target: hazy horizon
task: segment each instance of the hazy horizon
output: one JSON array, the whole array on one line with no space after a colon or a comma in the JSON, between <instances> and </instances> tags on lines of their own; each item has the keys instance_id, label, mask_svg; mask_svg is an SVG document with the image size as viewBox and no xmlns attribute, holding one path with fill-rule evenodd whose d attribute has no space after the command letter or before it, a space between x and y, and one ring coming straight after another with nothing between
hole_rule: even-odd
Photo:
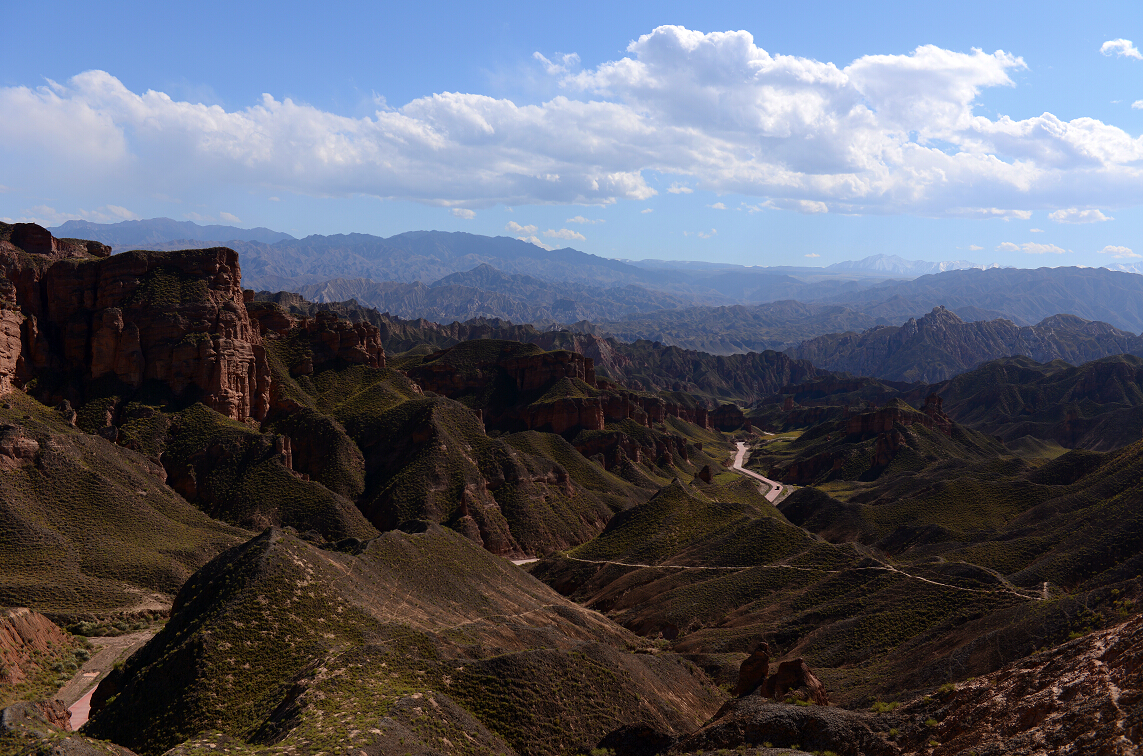
<instances>
[{"instance_id":1,"label":"hazy horizon","mask_svg":"<svg viewBox=\"0 0 1143 756\"><path fill-rule=\"evenodd\" d=\"M1025 267L1130 263L1143 258L1143 86L1143 55L1131 38L1143 11L1126 2L1076 11L1062 4L1021 7L970 3L955 17L897 2L869 10L838 3L808 9L734 4L708 10L681 3L631 8L586 4L574 12L509 3L476 10L452 3L428 10L332 6L321 12L204 5L192 13L142 5L110 11L80 5L14 8L11 28L27 29L2 56L0 219L55 226L71 218L105 222L154 217L279 230L295 236L357 232L387 237L416 228L512 236L550 247L569 246L604 257L819 267L881 253L930 262L959 260Z\"/></svg>"}]
</instances>

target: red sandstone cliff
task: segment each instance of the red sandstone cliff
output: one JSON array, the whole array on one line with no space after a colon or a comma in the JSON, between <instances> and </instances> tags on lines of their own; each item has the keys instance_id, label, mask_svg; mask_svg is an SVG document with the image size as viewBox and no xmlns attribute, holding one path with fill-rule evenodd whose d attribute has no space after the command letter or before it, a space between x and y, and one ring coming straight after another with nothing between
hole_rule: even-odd
<instances>
[{"instance_id":1,"label":"red sandstone cliff","mask_svg":"<svg viewBox=\"0 0 1143 756\"><path fill-rule=\"evenodd\" d=\"M149 378L165 383L178 397L193 389L204 403L234 420L263 419L269 406L270 371L258 329L253 326L244 306L237 252L222 248L163 253L131 252L109 257L109 248L93 243L54 239L47 231L30 223L0 228L0 282L0 394L46 370L80 374L88 380L111 376L136 389Z\"/></svg>"},{"instance_id":2,"label":"red sandstone cliff","mask_svg":"<svg viewBox=\"0 0 1143 756\"><path fill-rule=\"evenodd\" d=\"M320 311L314 318L294 319L276 307L259 307L251 311L263 336L273 338L287 335L303 340L309 351L299 362L289 366L292 375L308 375L313 373L315 368L334 361L365 365L374 368L383 368L386 364L386 356L378 328L366 322L351 323L330 312Z\"/></svg>"}]
</instances>

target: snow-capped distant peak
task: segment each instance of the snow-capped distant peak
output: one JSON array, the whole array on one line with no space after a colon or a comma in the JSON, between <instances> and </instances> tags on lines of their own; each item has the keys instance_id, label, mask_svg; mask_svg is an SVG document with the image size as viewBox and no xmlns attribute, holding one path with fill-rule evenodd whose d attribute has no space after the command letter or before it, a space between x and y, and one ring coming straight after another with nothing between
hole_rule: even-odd
<instances>
[{"instance_id":1,"label":"snow-capped distant peak","mask_svg":"<svg viewBox=\"0 0 1143 756\"><path fill-rule=\"evenodd\" d=\"M902 275L917 276L954 270L999 268L999 264L981 264L964 260L933 262L914 260L907 260L896 255L877 254L857 261L844 261L827 266L827 269L873 271L894 275Z\"/></svg>"}]
</instances>

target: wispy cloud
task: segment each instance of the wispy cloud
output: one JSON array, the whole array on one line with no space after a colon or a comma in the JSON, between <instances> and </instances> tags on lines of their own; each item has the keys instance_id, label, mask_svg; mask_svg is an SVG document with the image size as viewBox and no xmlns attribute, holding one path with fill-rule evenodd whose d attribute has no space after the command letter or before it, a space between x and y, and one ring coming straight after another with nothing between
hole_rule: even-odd
<instances>
[{"instance_id":1,"label":"wispy cloud","mask_svg":"<svg viewBox=\"0 0 1143 756\"><path fill-rule=\"evenodd\" d=\"M1082 210L1075 208L1057 210L1050 213L1048 217L1055 222L1069 224L1083 224L1110 221L1115 219L1105 215L1099 209L1086 209Z\"/></svg>"},{"instance_id":2,"label":"wispy cloud","mask_svg":"<svg viewBox=\"0 0 1143 756\"><path fill-rule=\"evenodd\" d=\"M1004 242L997 246L997 251L1004 251L1023 252L1029 254L1062 254L1068 251L1054 244L1042 244L1031 242L1027 242L1019 245L1011 242Z\"/></svg>"},{"instance_id":3,"label":"wispy cloud","mask_svg":"<svg viewBox=\"0 0 1143 756\"><path fill-rule=\"evenodd\" d=\"M641 212L641 214L649 214L654 212L655 211L651 208L645 208L639 212Z\"/></svg>"},{"instance_id":4,"label":"wispy cloud","mask_svg":"<svg viewBox=\"0 0 1143 756\"><path fill-rule=\"evenodd\" d=\"M969 244L969 249L973 251L979 251L983 249L983 248L984 247L973 244Z\"/></svg>"},{"instance_id":5,"label":"wispy cloud","mask_svg":"<svg viewBox=\"0 0 1143 756\"><path fill-rule=\"evenodd\" d=\"M709 232L697 232L697 237L704 239L708 239L718 234L717 229L712 228Z\"/></svg>"},{"instance_id":6,"label":"wispy cloud","mask_svg":"<svg viewBox=\"0 0 1143 756\"><path fill-rule=\"evenodd\" d=\"M238 224L242 221L235 215L224 211L219 213L219 219L227 223Z\"/></svg>"},{"instance_id":7,"label":"wispy cloud","mask_svg":"<svg viewBox=\"0 0 1143 756\"><path fill-rule=\"evenodd\" d=\"M724 203L718 202L713 204L707 205L708 208L719 210L725 210L727 209Z\"/></svg>"},{"instance_id":8,"label":"wispy cloud","mask_svg":"<svg viewBox=\"0 0 1143 756\"><path fill-rule=\"evenodd\" d=\"M821 255L817 253L808 253L804 255L804 257L809 258L819 258Z\"/></svg>"},{"instance_id":9,"label":"wispy cloud","mask_svg":"<svg viewBox=\"0 0 1143 756\"><path fill-rule=\"evenodd\" d=\"M551 60L538 51L533 53L533 58L542 64L547 74L554 76L566 74L579 65L580 61L579 55L575 53L556 53Z\"/></svg>"},{"instance_id":10,"label":"wispy cloud","mask_svg":"<svg viewBox=\"0 0 1143 756\"><path fill-rule=\"evenodd\" d=\"M450 214L455 217L467 220L473 220L476 216L476 212L470 209L454 207L450 209Z\"/></svg>"},{"instance_id":11,"label":"wispy cloud","mask_svg":"<svg viewBox=\"0 0 1143 756\"><path fill-rule=\"evenodd\" d=\"M1109 254L1118 259L1135 258L1143 257L1143 255L1133 252L1130 248L1123 246L1108 245L1099 251L1100 254Z\"/></svg>"},{"instance_id":12,"label":"wispy cloud","mask_svg":"<svg viewBox=\"0 0 1143 756\"><path fill-rule=\"evenodd\" d=\"M106 205L93 210L80 209L74 212L61 211L47 205L40 205L23 209L21 217L13 218L0 218L4 222L8 223L25 222L35 223L45 226L54 226L70 220L85 220L98 223L112 223L128 220L137 220L141 216L124 207L113 205Z\"/></svg>"},{"instance_id":13,"label":"wispy cloud","mask_svg":"<svg viewBox=\"0 0 1143 756\"><path fill-rule=\"evenodd\" d=\"M1028 230L1031 233L1044 233L1043 229L1036 228L1032 228Z\"/></svg>"},{"instance_id":14,"label":"wispy cloud","mask_svg":"<svg viewBox=\"0 0 1143 756\"><path fill-rule=\"evenodd\" d=\"M667 191L673 194L691 194L694 190L688 186L677 182L673 182Z\"/></svg>"},{"instance_id":15,"label":"wispy cloud","mask_svg":"<svg viewBox=\"0 0 1143 756\"><path fill-rule=\"evenodd\" d=\"M581 215L574 216L576 217L566 219L566 223L587 224L598 224L607 222L603 219L588 219Z\"/></svg>"},{"instance_id":16,"label":"wispy cloud","mask_svg":"<svg viewBox=\"0 0 1143 756\"><path fill-rule=\"evenodd\" d=\"M1143 56L1140 52L1130 40L1121 38L1107 41L1102 44L1100 51L1103 55L1108 56L1114 54L1121 57L1126 57L1143 60Z\"/></svg>"}]
</instances>

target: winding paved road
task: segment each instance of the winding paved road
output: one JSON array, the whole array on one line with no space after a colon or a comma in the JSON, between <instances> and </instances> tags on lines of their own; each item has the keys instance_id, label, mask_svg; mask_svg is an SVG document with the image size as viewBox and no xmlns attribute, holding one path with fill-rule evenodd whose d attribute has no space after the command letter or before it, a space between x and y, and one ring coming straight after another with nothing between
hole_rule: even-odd
<instances>
[{"instance_id":1,"label":"winding paved road","mask_svg":"<svg viewBox=\"0 0 1143 756\"><path fill-rule=\"evenodd\" d=\"M746 444L738 440L737 445L738 450L733 463L733 469L741 473L753 478L770 487L769 492L764 493L764 497L773 505L783 490L783 486L779 483L764 477L759 474L744 468L743 464L747 450ZM758 492L762 493L761 485Z\"/></svg>"}]
</instances>

